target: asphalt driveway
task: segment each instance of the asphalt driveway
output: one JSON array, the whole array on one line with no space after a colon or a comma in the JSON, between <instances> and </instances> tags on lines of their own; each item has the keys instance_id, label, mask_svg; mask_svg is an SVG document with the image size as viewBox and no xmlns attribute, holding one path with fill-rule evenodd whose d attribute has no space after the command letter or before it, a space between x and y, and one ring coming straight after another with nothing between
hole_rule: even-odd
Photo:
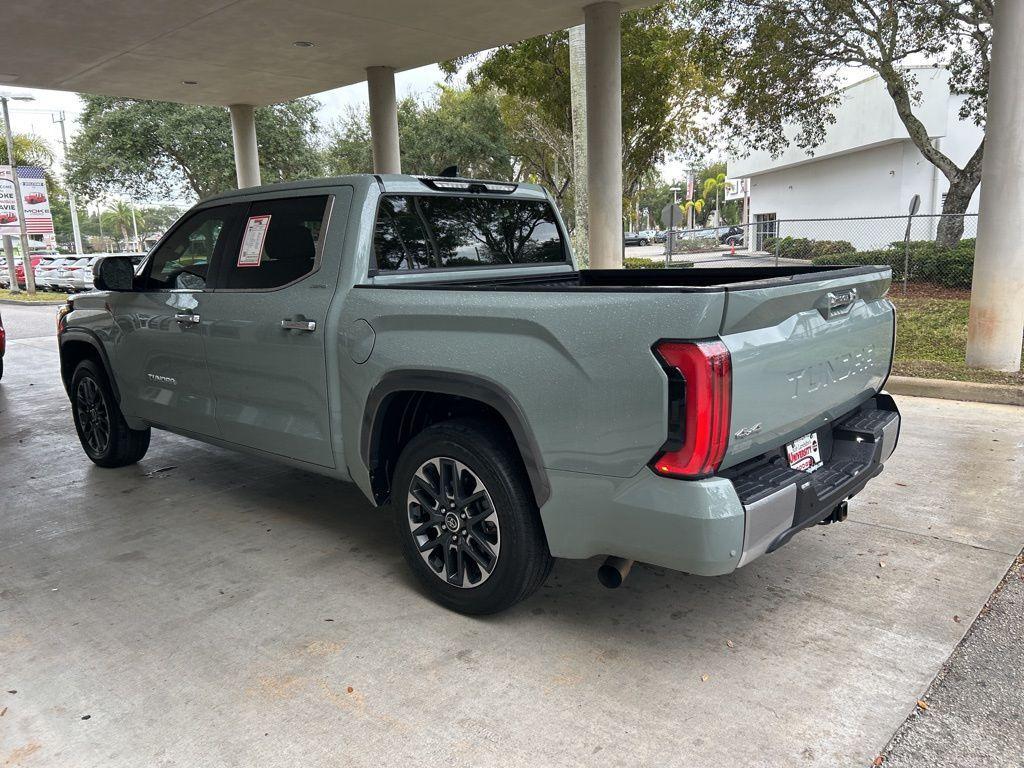
<instances>
[{"instance_id":1,"label":"asphalt driveway","mask_svg":"<svg viewBox=\"0 0 1024 768\"><path fill-rule=\"evenodd\" d=\"M904 397L902 442L882 476L851 504L848 522L800 533L789 545L727 577L713 579L639 566L619 591L606 591L595 580L596 562L561 561L537 596L500 616L476 620L441 610L423 596L405 570L385 516L371 509L352 486L157 432L144 462L118 471L95 468L80 451L59 377L53 332L22 331L18 314L54 311L1 308L11 335L0 405L0 765L37 766L582 766L865 766L885 747L969 627L1024 543L1019 495L1024 483L1024 409Z\"/></svg>"}]
</instances>

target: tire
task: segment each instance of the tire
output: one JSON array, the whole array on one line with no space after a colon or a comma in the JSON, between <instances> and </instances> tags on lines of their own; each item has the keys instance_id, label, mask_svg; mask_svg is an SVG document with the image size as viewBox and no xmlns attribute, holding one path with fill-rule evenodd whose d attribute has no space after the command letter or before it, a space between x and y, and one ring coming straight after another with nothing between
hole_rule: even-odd
<instances>
[{"instance_id":1,"label":"tire","mask_svg":"<svg viewBox=\"0 0 1024 768\"><path fill-rule=\"evenodd\" d=\"M86 359L80 362L73 373L70 389L72 412L77 433L86 455L98 466L110 468L134 464L143 458L149 447L151 430L147 428L140 430L131 429L127 424L115 399L105 371L95 361Z\"/></svg>"},{"instance_id":2,"label":"tire","mask_svg":"<svg viewBox=\"0 0 1024 768\"><path fill-rule=\"evenodd\" d=\"M392 487L392 511L403 554L408 564L435 602L463 614L487 614L499 612L528 597L542 585L553 565L527 476L514 446L486 421L458 419L430 426L411 439L398 460ZM449 492L442 492L442 474Z\"/></svg>"},{"instance_id":3,"label":"tire","mask_svg":"<svg viewBox=\"0 0 1024 768\"><path fill-rule=\"evenodd\" d=\"M638 243L639 246L646 246L650 243L645 239L640 239Z\"/></svg>"}]
</instances>

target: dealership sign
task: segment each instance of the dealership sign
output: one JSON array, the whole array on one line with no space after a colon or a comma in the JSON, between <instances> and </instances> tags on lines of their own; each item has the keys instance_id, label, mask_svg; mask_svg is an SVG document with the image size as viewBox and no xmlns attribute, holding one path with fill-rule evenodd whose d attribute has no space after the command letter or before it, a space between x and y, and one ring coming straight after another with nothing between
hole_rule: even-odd
<instances>
[{"instance_id":1,"label":"dealership sign","mask_svg":"<svg viewBox=\"0 0 1024 768\"><path fill-rule=\"evenodd\" d=\"M54 228L43 168L33 167L18 167L18 172L27 231L31 235L53 235ZM0 235L16 235L20 234L15 188L11 167L0 165Z\"/></svg>"}]
</instances>

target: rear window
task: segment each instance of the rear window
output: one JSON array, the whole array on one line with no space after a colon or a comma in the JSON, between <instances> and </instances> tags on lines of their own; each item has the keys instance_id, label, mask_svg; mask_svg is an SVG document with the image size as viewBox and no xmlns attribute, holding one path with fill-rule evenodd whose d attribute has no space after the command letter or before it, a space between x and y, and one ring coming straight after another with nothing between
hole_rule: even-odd
<instances>
[{"instance_id":1,"label":"rear window","mask_svg":"<svg viewBox=\"0 0 1024 768\"><path fill-rule=\"evenodd\" d=\"M381 271L398 271L567 262L567 254L553 209L547 202L475 196L446 196L390 195L381 199L376 226L374 244L377 268Z\"/></svg>"}]
</instances>

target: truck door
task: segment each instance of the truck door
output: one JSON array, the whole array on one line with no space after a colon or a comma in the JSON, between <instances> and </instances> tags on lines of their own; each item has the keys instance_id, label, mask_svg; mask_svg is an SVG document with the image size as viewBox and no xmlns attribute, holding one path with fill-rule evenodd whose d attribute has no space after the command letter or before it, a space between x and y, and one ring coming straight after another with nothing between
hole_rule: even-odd
<instances>
[{"instance_id":1,"label":"truck door","mask_svg":"<svg viewBox=\"0 0 1024 768\"><path fill-rule=\"evenodd\" d=\"M305 189L290 196L252 202L241 224L242 236L233 252L225 255L216 275L214 292L205 298L204 321L209 321L206 343L220 437L232 443L328 467L336 466L332 445L327 358L328 310L335 295L341 254L328 253L324 247L328 226L344 228L352 191L334 189L328 194L311 194Z\"/></svg>"},{"instance_id":2,"label":"truck door","mask_svg":"<svg viewBox=\"0 0 1024 768\"><path fill-rule=\"evenodd\" d=\"M246 205L234 204L201 209L180 222L150 258L137 291L110 293L109 304L116 324L108 347L126 413L155 425L205 436L218 436L214 415L213 389L207 365L204 338L207 322L203 316L205 301L208 295L207 275L220 255L236 237Z\"/></svg>"}]
</instances>

